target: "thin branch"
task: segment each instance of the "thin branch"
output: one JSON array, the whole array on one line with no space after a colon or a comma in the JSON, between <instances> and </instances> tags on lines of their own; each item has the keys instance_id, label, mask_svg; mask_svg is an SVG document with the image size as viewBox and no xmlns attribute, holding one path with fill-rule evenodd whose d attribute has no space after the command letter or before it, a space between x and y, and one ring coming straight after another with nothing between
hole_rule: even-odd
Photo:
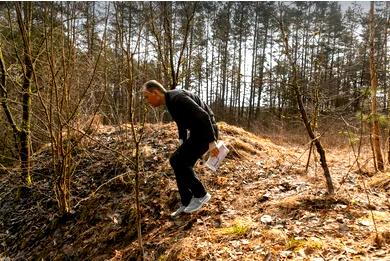
<instances>
[{"instance_id":1,"label":"thin branch","mask_svg":"<svg viewBox=\"0 0 390 261\"><path fill-rule=\"evenodd\" d=\"M83 202L90 199L91 197L95 196L98 191L105 186L109 184L113 181L117 179L128 175L132 171L129 171L122 174L116 176L110 179L99 186L96 190L89 194L90 195L80 200L76 203L74 207L75 209Z\"/></svg>"}]
</instances>

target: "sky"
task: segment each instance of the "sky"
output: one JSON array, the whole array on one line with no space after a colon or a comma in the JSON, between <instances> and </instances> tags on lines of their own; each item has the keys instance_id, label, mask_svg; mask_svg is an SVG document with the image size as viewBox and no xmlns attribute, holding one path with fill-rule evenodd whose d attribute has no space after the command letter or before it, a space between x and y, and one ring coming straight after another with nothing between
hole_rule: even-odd
<instances>
[{"instance_id":1,"label":"sky","mask_svg":"<svg viewBox=\"0 0 390 261\"><path fill-rule=\"evenodd\" d=\"M342 11L346 11L350 5L351 7L354 2L360 3L358 4L361 5L363 10L368 12L370 7L370 2L368 1L337 1L340 3Z\"/></svg>"}]
</instances>

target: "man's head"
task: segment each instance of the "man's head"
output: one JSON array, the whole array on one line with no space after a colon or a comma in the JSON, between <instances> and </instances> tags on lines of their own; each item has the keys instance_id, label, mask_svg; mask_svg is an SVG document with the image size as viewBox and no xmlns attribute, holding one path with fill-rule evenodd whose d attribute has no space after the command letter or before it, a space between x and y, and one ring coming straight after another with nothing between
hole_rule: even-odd
<instances>
[{"instance_id":1,"label":"man's head","mask_svg":"<svg viewBox=\"0 0 390 261\"><path fill-rule=\"evenodd\" d=\"M165 104L165 96L166 90L160 83L155 80L150 80L143 85L143 93L145 98L151 106L156 107L158 107Z\"/></svg>"}]
</instances>

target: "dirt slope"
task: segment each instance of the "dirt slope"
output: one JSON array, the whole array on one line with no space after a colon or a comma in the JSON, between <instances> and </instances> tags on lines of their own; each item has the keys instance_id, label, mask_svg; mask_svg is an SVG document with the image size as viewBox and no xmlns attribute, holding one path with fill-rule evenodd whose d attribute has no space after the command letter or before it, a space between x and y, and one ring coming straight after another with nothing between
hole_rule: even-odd
<instances>
[{"instance_id":1,"label":"dirt slope","mask_svg":"<svg viewBox=\"0 0 390 261\"><path fill-rule=\"evenodd\" d=\"M212 172L199 163L195 169L213 197L208 205L197 213L171 219L168 214L176 208L179 200L174 177L168 159L178 145L175 124L146 125L142 152L144 159L141 188L142 228L146 260L352 260L390 260L390 205L389 200L390 174L378 174L373 177L355 172L354 158L347 152L328 152L328 158L337 193L333 198L326 195L326 185L319 165L312 162L306 174L305 167L308 153L305 148L276 145L266 138L256 136L239 128L219 122L221 137L231 150L226 160L217 172ZM133 172L125 158L132 157L134 148L128 126L124 125L119 127L103 126L73 154L73 159L78 163L72 179L72 195L73 213L65 217L58 217L56 202L52 190L51 170L49 151L45 148L34 156L34 187L25 192L25 198L20 201L14 201L18 182L16 170L2 170L0 188L0 259L23 260L135 260L137 255ZM365 192L366 185L369 198Z\"/></svg>"}]
</instances>

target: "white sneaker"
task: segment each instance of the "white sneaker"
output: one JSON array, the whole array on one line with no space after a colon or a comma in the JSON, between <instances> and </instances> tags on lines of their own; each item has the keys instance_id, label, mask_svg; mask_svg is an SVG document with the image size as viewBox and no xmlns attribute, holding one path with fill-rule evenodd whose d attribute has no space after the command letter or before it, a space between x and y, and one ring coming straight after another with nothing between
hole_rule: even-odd
<instances>
[{"instance_id":1,"label":"white sneaker","mask_svg":"<svg viewBox=\"0 0 390 261\"><path fill-rule=\"evenodd\" d=\"M173 218L178 216L182 213L183 213L185 208L187 207L182 205L178 208L178 209L170 214L171 217Z\"/></svg>"},{"instance_id":2,"label":"white sneaker","mask_svg":"<svg viewBox=\"0 0 390 261\"><path fill-rule=\"evenodd\" d=\"M192 198L191 202L189 204L184 210L185 213L190 213L194 212L198 210L205 204L210 200L211 196L209 193L205 193L207 194L204 197L200 198Z\"/></svg>"}]
</instances>

